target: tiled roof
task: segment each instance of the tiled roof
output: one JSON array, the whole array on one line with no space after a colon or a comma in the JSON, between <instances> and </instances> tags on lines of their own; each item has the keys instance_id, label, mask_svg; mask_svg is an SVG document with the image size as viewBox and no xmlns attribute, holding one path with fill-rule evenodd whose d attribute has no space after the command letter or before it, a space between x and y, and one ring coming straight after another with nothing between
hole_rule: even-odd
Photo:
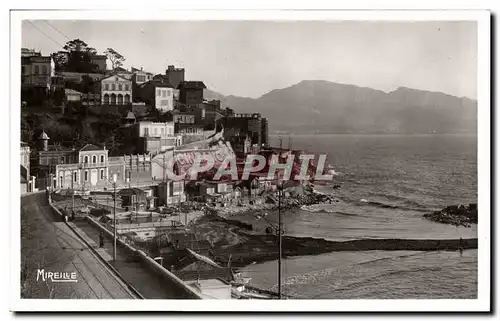
<instances>
[{"instance_id":1,"label":"tiled roof","mask_svg":"<svg viewBox=\"0 0 500 321\"><path fill-rule=\"evenodd\" d=\"M119 191L118 194L122 196L140 195L146 194L145 193L142 189L136 188L126 188Z\"/></svg>"},{"instance_id":2,"label":"tiled roof","mask_svg":"<svg viewBox=\"0 0 500 321\"><path fill-rule=\"evenodd\" d=\"M104 149L95 145L91 144L86 144L82 149L81 147L80 151L91 151L104 150Z\"/></svg>"},{"instance_id":3,"label":"tiled roof","mask_svg":"<svg viewBox=\"0 0 500 321\"><path fill-rule=\"evenodd\" d=\"M184 88L185 89L205 89L207 88L203 82L201 81L183 81L178 85L178 89Z\"/></svg>"}]
</instances>

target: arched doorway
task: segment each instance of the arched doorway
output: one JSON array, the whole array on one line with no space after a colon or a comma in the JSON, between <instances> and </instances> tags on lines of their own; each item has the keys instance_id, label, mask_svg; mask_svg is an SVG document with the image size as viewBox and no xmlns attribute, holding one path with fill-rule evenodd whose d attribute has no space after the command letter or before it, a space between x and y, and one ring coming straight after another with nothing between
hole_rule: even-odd
<instances>
[{"instance_id":1,"label":"arched doorway","mask_svg":"<svg viewBox=\"0 0 500 321\"><path fill-rule=\"evenodd\" d=\"M105 94L103 98L103 104L105 105L109 105L109 101L110 99L109 94Z\"/></svg>"},{"instance_id":2,"label":"arched doorway","mask_svg":"<svg viewBox=\"0 0 500 321\"><path fill-rule=\"evenodd\" d=\"M123 96L122 94L118 94L117 104L119 105L123 105Z\"/></svg>"},{"instance_id":3,"label":"arched doorway","mask_svg":"<svg viewBox=\"0 0 500 321\"><path fill-rule=\"evenodd\" d=\"M124 98L124 104L130 104L130 95L128 94L126 94Z\"/></svg>"},{"instance_id":4,"label":"arched doorway","mask_svg":"<svg viewBox=\"0 0 500 321\"><path fill-rule=\"evenodd\" d=\"M113 94L111 94L111 98L110 103L112 105L116 105L116 96L113 92Z\"/></svg>"}]
</instances>

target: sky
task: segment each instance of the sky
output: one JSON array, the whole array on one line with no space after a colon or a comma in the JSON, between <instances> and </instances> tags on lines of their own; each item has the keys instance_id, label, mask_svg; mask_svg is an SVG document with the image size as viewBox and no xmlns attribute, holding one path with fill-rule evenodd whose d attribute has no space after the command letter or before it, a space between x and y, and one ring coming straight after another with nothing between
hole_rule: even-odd
<instances>
[{"instance_id":1,"label":"sky","mask_svg":"<svg viewBox=\"0 0 500 321\"><path fill-rule=\"evenodd\" d=\"M422 21L418 22L316 21L277 22L267 21L109 21L87 20L33 20L22 22L22 46L39 50L45 55L58 51L69 40L79 38L101 53L110 46L125 57L124 67L129 68L133 66L155 73L164 73L168 65L186 68L186 80L201 80L210 89L222 94L256 98L274 89L284 88L305 80L324 80L373 88L388 92L403 87L442 92L461 97L477 98L477 23L465 21L443 22Z\"/></svg>"}]
</instances>

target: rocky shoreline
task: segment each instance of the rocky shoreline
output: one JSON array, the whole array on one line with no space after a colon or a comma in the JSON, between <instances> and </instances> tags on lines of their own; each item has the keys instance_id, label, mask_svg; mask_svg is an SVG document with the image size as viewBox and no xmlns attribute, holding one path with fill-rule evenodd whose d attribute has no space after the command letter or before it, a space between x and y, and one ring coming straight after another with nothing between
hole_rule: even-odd
<instances>
[{"instance_id":1,"label":"rocky shoreline","mask_svg":"<svg viewBox=\"0 0 500 321\"><path fill-rule=\"evenodd\" d=\"M330 204L336 202L335 198L331 195L327 194L319 193L315 191L312 184L304 186L304 194L293 195L292 197L283 197L281 201L281 209L286 210L295 209L304 206L319 204ZM224 218L228 218L235 215L243 215L250 214L257 215L263 212L270 211L277 211L279 206L275 200L270 203L264 203L256 205L248 205L240 207L236 206L230 206L225 208L209 209L212 213Z\"/></svg>"},{"instance_id":2,"label":"rocky shoreline","mask_svg":"<svg viewBox=\"0 0 500 321\"><path fill-rule=\"evenodd\" d=\"M478 224L478 213L477 204L469 204L469 206L460 205L448 206L440 211L436 211L432 213L424 214L423 217L432 221L441 223L445 224L449 224L457 226L471 227L471 224Z\"/></svg>"},{"instance_id":3,"label":"rocky shoreline","mask_svg":"<svg viewBox=\"0 0 500 321\"><path fill-rule=\"evenodd\" d=\"M242 267L254 263L276 260L278 255L277 236L272 234L264 234L255 232L252 225L235 220L223 218L215 214L203 216L193 223L196 227L196 233L207 238L213 245L213 254L217 262L226 265L231 257L231 264L235 267ZM283 236L282 245L283 257L314 255L338 251L369 251L373 250L394 251L456 251L460 248L465 249L477 249L477 238L469 239L422 240L414 239L366 239L346 241L332 241L319 238Z\"/></svg>"}]
</instances>

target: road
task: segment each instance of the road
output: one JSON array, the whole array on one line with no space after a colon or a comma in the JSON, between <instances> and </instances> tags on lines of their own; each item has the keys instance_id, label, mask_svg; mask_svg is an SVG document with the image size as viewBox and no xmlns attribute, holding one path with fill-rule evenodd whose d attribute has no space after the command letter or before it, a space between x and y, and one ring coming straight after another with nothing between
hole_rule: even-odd
<instances>
[{"instance_id":1,"label":"road","mask_svg":"<svg viewBox=\"0 0 500 321\"><path fill-rule=\"evenodd\" d=\"M44 193L38 193L21 197L21 298L57 299L136 299L136 297L116 275L108 269L102 261L91 252L71 229L63 222L59 222L49 206ZM37 280L37 269L42 269L46 272L75 272L77 276L77 282L65 283Z\"/></svg>"}]
</instances>

